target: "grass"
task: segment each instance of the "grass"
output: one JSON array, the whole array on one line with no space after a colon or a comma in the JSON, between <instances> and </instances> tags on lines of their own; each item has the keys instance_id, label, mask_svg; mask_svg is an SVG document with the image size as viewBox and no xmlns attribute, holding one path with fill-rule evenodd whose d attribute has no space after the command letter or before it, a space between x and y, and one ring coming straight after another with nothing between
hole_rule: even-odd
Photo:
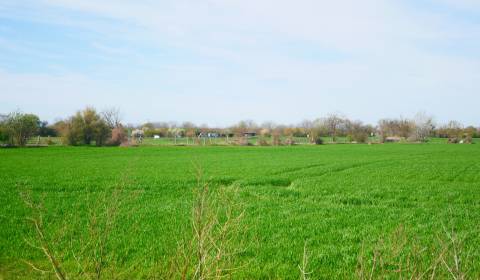
<instances>
[{"instance_id":1,"label":"grass","mask_svg":"<svg viewBox=\"0 0 480 280\"><path fill-rule=\"evenodd\" d=\"M357 278L359 256L368 256L365 267L371 267L379 241L402 227L423 247L435 247L446 228L461 237L465 255L463 259L468 265L468 275L472 278L480 278L480 178L480 145L389 144L385 145L342 145L275 147L145 147L131 148L53 147L34 149L0 149L0 275L7 279L53 279L53 274L42 274L32 269L26 262L46 270L49 265L43 254L28 244L35 242L35 229L25 220L33 214L22 200L20 193L28 193L41 209L45 238L53 245L52 252L62 260L65 270L76 270L75 257L72 252L78 252L87 247L98 248L86 242L96 229L105 230L107 221L102 221L102 213L109 213L102 202L120 191L121 210L115 217L116 222L105 241L101 264L111 264L102 272L107 278L115 272L108 270L114 267L122 273L118 278L152 278L169 269L171 259L178 255L179 241L189 239L194 191L197 184L194 165L200 166L212 190L238 190L233 202L244 206L242 222L245 229L242 249L232 261L232 266L241 268L233 274L236 279L261 278L298 279L302 270L308 278ZM426 254L420 262L429 264L436 256ZM414 249L407 246L399 253L407 256Z\"/></svg>"}]
</instances>

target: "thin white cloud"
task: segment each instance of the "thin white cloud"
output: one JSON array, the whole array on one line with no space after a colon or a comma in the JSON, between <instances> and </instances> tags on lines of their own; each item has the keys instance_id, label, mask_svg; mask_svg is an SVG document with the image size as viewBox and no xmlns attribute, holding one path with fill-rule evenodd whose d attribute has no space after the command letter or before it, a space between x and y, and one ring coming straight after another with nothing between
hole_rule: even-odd
<instances>
[{"instance_id":1,"label":"thin white cloud","mask_svg":"<svg viewBox=\"0 0 480 280\"><path fill-rule=\"evenodd\" d=\"M149 99L161 105L147 108L138 114L143 118L150 114L152 119L176 119L179 114L184 118L204 118L204 122L216 122L215 114L197 112L195 108L217 104L222 108L215 112L227 120L249 118L294 121L338 110L368 121L374 121L379 117L410 113L419 110L431 111L441 119L455 118L473 122L476 118L471 100L479 89L476 82L479 78L480 61L478 55L450 48L453 42L471 47L480 44L479 23L454 19L440 10L418 9L414 2L405 1L351 0L330 1L224 0L192 1L44 0L34 4L34 10L42 10L43 16L36 14L35 20L49 20L55 24L73 26L104 35L105 39L89 42L101 55L108 57L95 73L84 73L82 77L76 76L52 77L44 73L38 76L16 76L10 73L2 73L3 84L12 92L26 93L36 87L51 92L51 98L66 92L93 92L91 104L103 104L114 98L119 90L123 99L117 103L141 104L140 100ZM461 0L441 0L443 5L459 11L479 12L477 1ZM339 58L328 60L315 60L298 54L314 49ZM185 60L159 56L153 52L166 49L178 56L190 54ZM130 46L115 45L111 40L118 37L128 41ZM115 72L117 85L108 84L113 80L98 80ZM59 11L75 12L75 19L59 15ZM132 64L119 69L115 63L124 60ZM28 82L32 88L13 87ZM24 104L27 99L16 99L15 104ZM285 116L284 111L295 111L294 116ZM77 89L68 88L69 80ZM81 104L88 103L82 98L77 100ZM251 112L245 113L242 108L247 107ZM295 45L290 48L281 48L290 44ZM18 12L17 18L22 18L22 12Z\"/></svg>"}]
</instances>

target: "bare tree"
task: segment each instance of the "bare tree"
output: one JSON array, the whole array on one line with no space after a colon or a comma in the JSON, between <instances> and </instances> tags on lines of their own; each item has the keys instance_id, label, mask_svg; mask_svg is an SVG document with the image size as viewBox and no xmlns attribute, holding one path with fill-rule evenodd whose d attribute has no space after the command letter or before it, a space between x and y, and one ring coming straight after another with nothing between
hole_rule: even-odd
<instances>
[{"instance_id":1,"label":"bare tree","mask_svg":"<svg viewBox=\"0 0 480 280\"><path fill-rule=\"evenodd\" d=\"M419 112L414 116L413 120L413 124L414 128L410 137L411 140L425 142L432 133L435 127L434 124L433 117L430 116L423 112Z\"/></svg>"},{"instance_id":2,"label":"bare tree","mask_svg":"<svg viewBox=\"0 0 480 280\"><path fill-rule=\"evenodd\" d=\"M390 136L401 137L405 138L409 137L414 129L414 123L410 120L402 118L397 119L381 119L378 123L378 130L380 137L382 143L386 137Z\"/></svg>"},{"instance_id":3,"label":"bare tree","mask_svg":"<svg viewBox=\"0 0 480 280\"><path fill-rule=\"evenodd\" d=\"M299 127L307 137L312 137L312 132L314 127L314 123L312 121L308 120L303 120L299 125Z\"/></svg>"},{"instance_id":4,"label":"bare tree","mask_svg":"<svg viewBox=\"0 0 480 280\"><path fill-rule=\"evenodd\" d=\"M121 126L121 122L122 118L120 110L117 108L112 107L112 108L107 109L102 112L102 115L104 119L107 124L111 129L116 128Z\"/></svg>"},{"instance_id":5,"label":"bare tree","mask_svg":"<svg viewBox=\"0 0 480 280\"><path fill-rule=\"evenodd\" d=\"M371 130L369 126L368 125L364 125L361 121L354 121L346 120L346 126L348 133L347 137L349 137L354 141L358 143L366 143Z\"/></svg>"},{"instance_id":6,"label":"bare tree","mask_svg":"<svg viewBox=\"0 0 480 280\"><path fill-rule=\"evenodd\" d=\"M185 136L188 137L195 137L196 133L196 125L194 123L190 122L185 122L181 125L185 132Z\"/></svg>"},{"instance_id":7,"label":"bare tree","mask_svg":"<svg viewBox=\"0 0 480 280\"><path fill-rule=\"evenodd\" d=\"M248 132L256 132L258 128L258 127L254 121L250 120L244 120L242 121L241 121L237 124L231 127L232 131L238 136L243 136Z\"/></svg>"},{"instance_id":8,"label":"bare tree","mask_svg":"<svg viewBox=\"0 0 480 280\"><path fill-rule=\"evenodd\" d=\"M272 135L274 131L277 126L274 122L268 121L266 122L265 122L260 125L259 134L263 137L268 137Z\"/></svg>"},{"instance_id":9,"label":"bare tree","mask_svg":"<svg viewBox=\"0 0 480 280\"><path fill-rule=\"evenodd\" d=\"M341 116L335 113L331 113L325 120L325 123L329 134L332 139L333 142L336 142L337 134L340 127L345 121Z\"/></svg>"},{"instance_id":10,"label":"bare tree","mask_svg":"<svg viewBox=\"0 0 480 280\"><path fill-rule=\"evenodd\" d=\"M448 137L448 142L451 143L458 143L462 137L463 135L463 131L464 127L463 126L460 122L453 120L446 125L439 129L439 133L444 137Z\"/></svg>"}]
</instances>

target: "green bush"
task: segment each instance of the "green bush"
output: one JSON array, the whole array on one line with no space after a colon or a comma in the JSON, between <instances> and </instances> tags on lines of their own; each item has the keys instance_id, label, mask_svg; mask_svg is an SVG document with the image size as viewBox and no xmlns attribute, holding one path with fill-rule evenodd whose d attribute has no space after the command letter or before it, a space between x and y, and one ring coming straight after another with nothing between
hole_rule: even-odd
<instances>
[{"instance_id":1,"label":"green bush","mask_svg":"<svg viewBox=\"0 0 480 280\"><path fill-rule=\"evenodd\" d=\"M30 114L26 114L18 112L10 113L4 123L4 126L7 137L10 144L21 146L25 146L29 138L38 132L39 125L40 121L37 115Z\"/></svg>"},{"instance_id":2,"label":"green bush","mask_svg":"<svg viewBox=\"0 0 480 280\"><path fill-rule=\"evenodd\" d=\"M107 144L107 140L111 134L111 129L103 118L92 108L87 108L84 110L78 112L66 122L66 128L64 138L67 145L90 145L93 140L98 147Z\"/></svg>"},{"instance_id":3,"label":"green bush","mask_svg":"<svg viewBox=\"0 0 480 280\"><path fill-rule=\"evenodd\" d=\"M320 145L324 144L324 143L323 139L319 136L318 136L314 138L314 142L316 145Z\"/></svg>"},{"instance_id":4,"label":"green bush","mask_svg":"<svg viewBox=\"0 0 480 280\"><path fill-rule=\"evenodd\" d=\"M0 125L0 142L7 142L8 138L7 132L5 128L4 127Z\"/></svg>"}]
</instances>

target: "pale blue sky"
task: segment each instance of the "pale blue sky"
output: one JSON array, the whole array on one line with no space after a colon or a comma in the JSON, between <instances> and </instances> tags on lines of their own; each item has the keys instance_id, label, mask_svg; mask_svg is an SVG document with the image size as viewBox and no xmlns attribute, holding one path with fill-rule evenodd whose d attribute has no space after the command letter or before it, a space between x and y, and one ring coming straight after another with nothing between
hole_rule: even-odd
<instances>
[{"instance_id":1,"label":"pale blue sky","mask_svg":"<svg viewBox=\"0 0 480 280\"><path fill-rule=\"evenodd\" d=\"M453 118L467 124L480 125L480 0L364 0L323 1L319 0L282 1L278 0L163 0L101 0L20 0L12 1L0 0L0 114L15 110L35 113L48 120L65 117L88 105L98 108L118 107L122 111L126 122L165 121L191 121L223 126L244 119L292 123L323 116L331 112L340 112L352 118L372 123L383 117L413 116L417 111L424 111L435 116L440 123Z\"/></svg>"}]
</instances>

